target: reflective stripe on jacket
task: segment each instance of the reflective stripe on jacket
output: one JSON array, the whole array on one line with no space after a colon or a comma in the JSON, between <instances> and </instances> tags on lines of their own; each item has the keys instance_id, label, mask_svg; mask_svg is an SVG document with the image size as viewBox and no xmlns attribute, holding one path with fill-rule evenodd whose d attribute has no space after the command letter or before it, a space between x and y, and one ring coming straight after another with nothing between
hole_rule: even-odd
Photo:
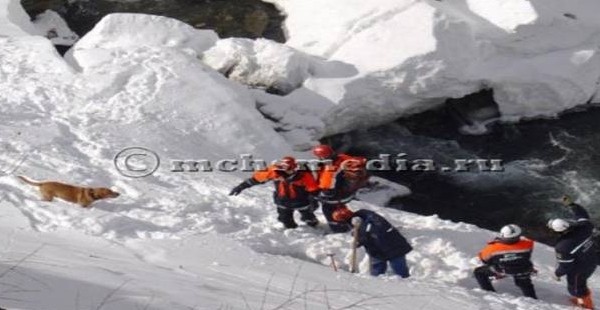
<instances>
[{"instance_id":1,"label":"reflective stripe on jacket","mask_svg":"<svg viewBox=\"0 0 600 310\"><path fill-rule=\"evenodd\" d=\"M589 214L582 206L575 204L571 204L570 207L573 214L573 220L575 221L566 233L561 234L555 246L556 256L558 266L554 273L559 277L568 274L584 273L597 267L597 256L593 238L594 225L589 220Z\"/></svg>"},{"instance_id":2,"label":"reflective stripe on jacket","mask_svg":"<svg viewBox=\"0 0 600 310\"><path fill-rule=\"evenodd\" d=\"M522 236L517 242L511 243L507 243L499 239L496 239L488 243L479 253L479 257L485 264L494 266L495 269L503 273L510 274L516 274L530 272L533 267L531 260L531 256L534 245L533 241Z\"/></svg>"}]
</instances>

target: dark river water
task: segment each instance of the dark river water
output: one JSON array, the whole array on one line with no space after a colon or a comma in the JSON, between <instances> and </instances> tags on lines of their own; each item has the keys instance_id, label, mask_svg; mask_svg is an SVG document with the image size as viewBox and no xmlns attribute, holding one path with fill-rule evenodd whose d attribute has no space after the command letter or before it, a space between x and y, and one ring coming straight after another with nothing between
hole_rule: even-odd
<instances>
[{"instance_id":1,"label":"dark river water","mask_svg":"<svg viewBox=\"0 0 600 310\"><path fill-rule=\"evenodd\" d=\"M504 172L433 172L407 171L378 173L382 176L408 186L414 192L410 196L393 200L391 207L422 214L438 214L441 218L472 223L485 228L495 230L508 223L516 223L524 227L527 235L551 244L553 237L544 226L548 218L567 215L557 200L564 194L571 194L590 210L596 224L600 223L598 204L600 192L600 107L589 107L584 111L571 111L556 119L526 121L516 124L493 123L487 126L487 134L469 135L459 129L472 124L473 110L486 118L494 117L493 101L490 90L456 101L451 101L442 108L399 120L394 123L366 130L360 130L332 137L326 140L348 151L374 158L383 153L391 154L406 153L409 158L433 159L436 163L450 164L455 159L502 159ZM48 9L55 10L65 18L71 28L81 36L87 32L105 15L114 12L135 12L168 16L181 20L198 28L215 29L221 37L269 38L282 43L286 40L281 26L285 18L273 5L257 0L149 0L124 2L101 0L86 1L60 0L23 0L23 5L32 17Z\"/></svg>"},{"instance_id":2,"label":"dark river water","mask_svg":"<svg viewBox=\"0 0 600 310\"><path fill-rule=\"evenodd\" d=\"M457 115L456 104L450 103L442 108L399 120L394 123L366 130L360 130L334 137L329 140L350 152L375 158L382 153L390 154L407 153L401 158L432 159L437 165L453 167L454 159L501 159L504 171L500 172L479 171L476 165L467 172L415 171L383 172L377 174L407 186L413 191L410 196L393 200L391 207L426 215L437 214L442 218L472 223L485 228L496 230L508 223L520 224L529 236L548 243L553 243L554 237L545 226L549 218L569 215L558 200L564 194L570 194L589 210L596 225L600 222L600 212L598 205L600 196L600 107L589 106L584 110L568 112L556 119L532 120L515 124L497 123L488 125L488 132L480 135L465 135L460 129L469 121ZM490 92L467 98L466 104L471 104L473 100L485 100L493 105Z\"/></svg>"}]
</instances>

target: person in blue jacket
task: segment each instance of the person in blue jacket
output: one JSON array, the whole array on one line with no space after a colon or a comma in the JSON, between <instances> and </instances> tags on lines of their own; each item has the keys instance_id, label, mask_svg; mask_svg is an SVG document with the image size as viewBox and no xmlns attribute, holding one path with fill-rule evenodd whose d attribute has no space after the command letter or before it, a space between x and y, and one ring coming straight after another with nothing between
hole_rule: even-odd
<instances>
[{"instance_id":1,"label":"person in blue jacket","mask_svg":"<svg viewBox=\"0 0 600 310\"><path fill-rule=\"evenodd\" d=\"M555 219L551 219L548 223L548 227L555 232L559 233L559 238L555 246L556 256L558 265L555 271L555 279L559 281L562 276L567 276L567 284L570 295L572 295L571 302L586 309L593 309L593 305L591 291L587 285L587 279L592 275L596 268L597 264L597 258L593 239L594 225L591 223L589 214L583 207L573 202L569 196L563 196L563 204L573 212L573 218L568 220L559 218Z\"/></svg>"},{"instance_id":2,"label":"person in blue jacket","mask_svg":"<svg viewBox=\"0 0 600 310\"><path fill-rule=\"evenodd\" d=\"M396 228L391 225L384 217L370 210L361 209L354 212L347 208L342 207L334 210L332 216L334 221L347 224L347 225L360 224L358 232L358 247L364 246L366 253L370 256L371 267L370 271L372 276L377 276L385 273L389 262L393 271L402 278L406 278L410 276L405 256L412 250L412 247Z\"/></svg>"}]
</instances>

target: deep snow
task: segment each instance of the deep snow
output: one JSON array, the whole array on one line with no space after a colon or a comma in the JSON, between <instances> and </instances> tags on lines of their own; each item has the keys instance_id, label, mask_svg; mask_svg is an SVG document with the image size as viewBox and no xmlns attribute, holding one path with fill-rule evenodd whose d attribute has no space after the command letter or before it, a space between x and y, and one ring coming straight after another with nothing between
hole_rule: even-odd
<instances>
[{"instance_id":1,"label":"deep snow","mask_svg":"<svg viewBox=\"0 0 600 310\"><path fill-rule=\"evenodd\" d=\"M311 75L292 98L310 95L311 100L321 98L318 115L325 125L322 136L389 122L399 117L438 106L446 98L458 98L485 88L492 88L501 114L501 120L512 121L535 117L552 117L563 111L588 102L598 92L600 77L600 60L597 55L600 42L600 24L592 12L600 11L600 3L593 0L582 0L567 3L559 0L471 0L451 1L381 0L365 2L350 0L314 1L296 0L268 0L281 8L287 15L285 25L288 37L287 45L305 53L341 63L353 69L329 71L329 76ZM298 110L301 100L294 100L290 108Z\"/></svg>"},{"instance_id":2,"label":"deep snow","mask_svg":"<svg viewBox=\"0 0 600 310\"><path fill-rule=\"evenodd\" d=\"M0 1L0 25L10 25L0 38L0 208L1 262L0 305L13 309L329 309L353 308L382 309L568 309L565 283L555 283L550 277L554 262L552 249L538 243L533 260L541 274L534 279L541 301L522 298L509 280L497 284L499 295L479 291L469 272L477 263L475 254L493 234L470 225L381 208L387 198L408 193L404 188L388 185L383 192L349 204L353 209L366 208L378 211L399 227L417 249L407 256L413 277L405 281L391 276L374 279L366 275L367 259L360 250L361 275L347 273L349 238L346 234L325 234L325 227L282 231L272 206L270 185L253 188L234 198L227 195L231 187L248 177L248 173L200 172L176 173L168 171L170 159L219 159L249 153L267 160L295 153L284 137L307 143L316 137L318 122L305 122L303 134L294 135L293 128L277 133L272 122L259 113L277 113L290 124L311 112L318 117L317 100L292 111L276 106L281 100L237 84L201 62L202 54L217 45L215 35L166 18L126 14L110 15L76 44L66 61L59 57L48 39L33 35L11 15L15 1ZM62 201L41 202L35 189L13 177L19 173L37 179L52 179L74 184L111 186L123 194L117 199L98 202L88 211ZM128 146L143 146L156 151L164 162L151 177L133 179L120 175L113 165L114 154ZM318 96L302 88L283 99L292 102ZM335 274L329 266L328 254L332 252L342 270ZM596 275L590 285L598 288L600 279ZM323 62L337 67L344 64L329 60Z\"/></svg>"}]
</instances>

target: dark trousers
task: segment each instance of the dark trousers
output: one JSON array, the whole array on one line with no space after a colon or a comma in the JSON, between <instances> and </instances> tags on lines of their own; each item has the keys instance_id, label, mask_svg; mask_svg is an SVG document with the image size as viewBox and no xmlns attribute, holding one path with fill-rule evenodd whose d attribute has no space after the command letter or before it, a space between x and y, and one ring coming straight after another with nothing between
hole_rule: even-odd
<instances>
[{"instance_id":1,"label":"dark trousers","mask_svg":"<svg viewBox=\"0 0 600 310\"><path fill-rule=\"evenodd\" d=\"M278 220L287 228L297 228L298 226L294 219L294 211L298 211L301 216L301 220L311 227L317 226L318 221L314 213L314 207L310 206L303 208L296 209L292 208L288 208L283 206L277 206Z\"/></svg>"},{"instance_id":2,"label":"dark trousers","mask_svg":"<svg viewBox=\"0 0 600 310\"><path fill-rule=\"evenodd\" d=\"M597 266L593 266L582 272L576 272L567 274L567 287L570 295L577 297L583 297L587 295L589 291L587 284L587 280L594 272Z\"/></svg>"},{"instance_id":3,"label":"dark trousers","mask_svg":"<svg viewBox=\"0 0 600 310\"><path fill-rule=\"evenodd\" d=\"M351 230L351 228L348 224L344 223L340 223L333 221L332 216L333 211L341 204L330 204L322 202L321 204L322 208L322 212L325 217L332 232L337 233L347 232ZM340 206L344 206L346 205L342 205Z\"/></svg>"},{"instance_id":4,"label":"dark trousers","mask_svg":"<svg viewBox=\"0 0 600 310\"><path fill-rule=\"evenodd\" d=\"M410 276L408 267L406 261L405 255L402 255L389 260L382 260L372 257L370 257L371 264L371 268L370 272L372 276L377 276L385 273L387 269L388 261L395 274L399 275L403 278L407 278Z\"/></svg>"},{"instance_id":5,"label":"dark trousers","mask_svg":"<svg viewBox=\"0 0 600 310\"><path fill-rule=\"evenodd\" d=\"M490 278L498 276L498 274L489 266L486 265L478 267L474 270L474 275L480 287L484 290L491 291L496 291L492 285ZM537 299L536 293L533 285L531 279L531 273L525 273L523 274L513 275L515 285L520 288L524 296L532 298Z\"/></svg>"}]
</instances>

